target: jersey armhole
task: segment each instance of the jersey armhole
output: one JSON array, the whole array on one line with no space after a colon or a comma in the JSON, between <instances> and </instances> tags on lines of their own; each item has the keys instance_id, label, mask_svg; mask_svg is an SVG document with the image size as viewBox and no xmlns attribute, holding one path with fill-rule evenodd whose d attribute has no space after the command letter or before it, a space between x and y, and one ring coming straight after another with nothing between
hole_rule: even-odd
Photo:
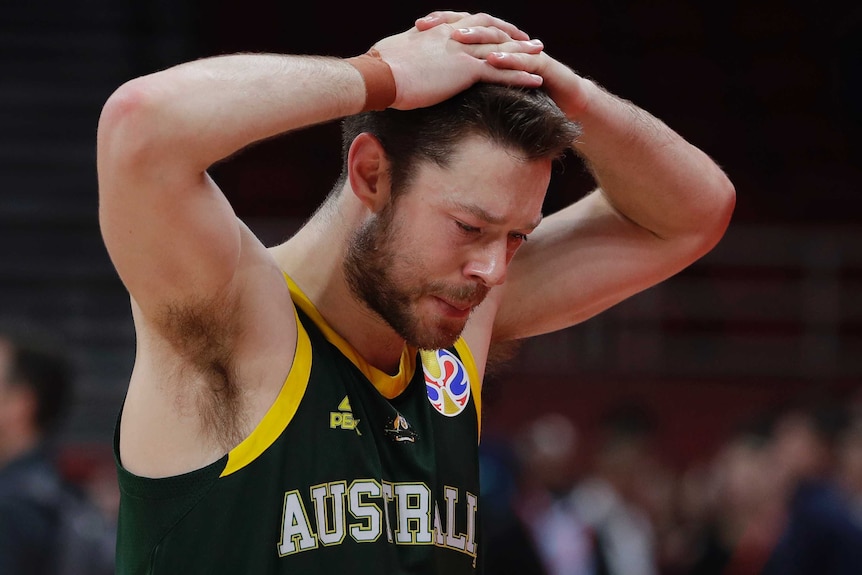
<instances>
[{"instance_id":1,"label":"jersey armhole","mask_svg":"<svg viewBox=\"0 0 862 575\"><path fill-rule=\"evenodd\" d=\"M253 432L229 452L227 464L219 477L228 476L252 462L271 446L284 431L297 411L307 388L312 364L312 353L310 339L300 319L294 303L294 313L297 329L297 339L293 362L289 373L275 401Z\"/></svg>"}]
</instances>

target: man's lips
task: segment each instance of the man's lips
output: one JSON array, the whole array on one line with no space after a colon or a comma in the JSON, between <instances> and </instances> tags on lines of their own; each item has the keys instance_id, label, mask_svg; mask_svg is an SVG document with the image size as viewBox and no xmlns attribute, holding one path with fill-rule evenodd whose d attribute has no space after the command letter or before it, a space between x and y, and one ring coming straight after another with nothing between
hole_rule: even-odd
<instances>
[{"instance_id":1,"label":"man's lips","mask_svg":"<svg viewBox=\"0 0 862 575\"><path fill-rule=\"evenodd\" d=\"M460 312L468 312L481 303L481 300L477 301L473 300L465 301L454 300L448 299L444 297L436 296L438 300L450 307Z\"/></svg>"},{"instance_id":2,"label":"man's lips","mask_svg":"<svg viewBox=\"0 0 862 575\"><path fill-rule=\"evenodd\" d=\"M473 306L469 303L462 303L454 302L443 299L441 299L444 303L455 309L459 311L467 311Z\"/></svg>"}]
</instances>

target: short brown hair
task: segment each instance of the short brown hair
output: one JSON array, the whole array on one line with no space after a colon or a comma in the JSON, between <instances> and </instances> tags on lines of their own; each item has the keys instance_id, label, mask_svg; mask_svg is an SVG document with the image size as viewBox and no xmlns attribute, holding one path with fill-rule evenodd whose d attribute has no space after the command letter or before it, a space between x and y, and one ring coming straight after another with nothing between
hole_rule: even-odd
<instances>
[{"instance_id":1,"label":"short brown hair","mask_svg":"<svg viewBox=\"0 0 862 575\"><path fill-rule=\"evenodd\" d=\"M457 144L468 136L478 135L518 152L529 160L548 158L560 159L571 146L580 133L579 125L569 119L544 90L513 87L494 84L479 83L449 99L430 107L404 111L394 109L366 112L345 118L342 122L342 143L343 165L339 186L343 184L347 175L347 154L354 139L361 133L370 133L378 139L389 157L393 190L397 190L409 182L419 161L432 161L441 166L446 166Z\"/></svg>"}]
</instances>

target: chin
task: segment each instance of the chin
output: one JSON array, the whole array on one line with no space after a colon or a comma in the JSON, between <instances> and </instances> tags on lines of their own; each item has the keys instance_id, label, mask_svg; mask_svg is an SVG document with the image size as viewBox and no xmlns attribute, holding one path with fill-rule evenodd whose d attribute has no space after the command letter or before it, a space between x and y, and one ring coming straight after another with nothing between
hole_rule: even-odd
<instances>
[{"instance_id":1,"label":"chin","mask_svg":"<svg viewBox=\"0 0 862 575\"><path fill-rule=\"evenodd\" d=\"M413 334L418 337L407 339L411 344L420 349L427 350L434 350L447 348L452 346L458 340L462 333L466 322L441 322L431 329L421 329L421 334ZM416 341L409 341L412 339Z\"/></svg>"},{"instance_id":2,"label":"chin","mask_svg":"<svg viewBox=\"0 0 862 575\"><path fill-rule=\"evenodd\" d=\"M428 350L444 349L450 347L458 340L466 325L469 315L462 317L448 317L440 313L440 310L435 307L426 307L423 302L401 310L408 313L390 315L387 319L390 326L410 345L419 349Z\"/></svg>"}]
</instances>

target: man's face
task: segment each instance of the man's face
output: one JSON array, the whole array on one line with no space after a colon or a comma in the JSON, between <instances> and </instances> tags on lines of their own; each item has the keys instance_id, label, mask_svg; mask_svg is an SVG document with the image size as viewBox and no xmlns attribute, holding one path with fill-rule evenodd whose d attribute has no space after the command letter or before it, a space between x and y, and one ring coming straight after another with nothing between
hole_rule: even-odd
<instances>
[{"instance_id":1,"label":"man's face","mask_svg":"<svg viewBox=\"0 0 862 575\"><path fill-rule=\"evenodd\" d=\"M426 349L437 349L451 346L462 332L473 309L483 301L491 289L504 283L509 262L520 245L541 219L541 207L550 176L550 161L526 162L478 137L463 142L451 165L444 169L432 164L422 165L408 190L401 190L397 200L367 221L356 233L349 247L344 269L353 292L410 344Z\"/></svg>"}]
</instances>

